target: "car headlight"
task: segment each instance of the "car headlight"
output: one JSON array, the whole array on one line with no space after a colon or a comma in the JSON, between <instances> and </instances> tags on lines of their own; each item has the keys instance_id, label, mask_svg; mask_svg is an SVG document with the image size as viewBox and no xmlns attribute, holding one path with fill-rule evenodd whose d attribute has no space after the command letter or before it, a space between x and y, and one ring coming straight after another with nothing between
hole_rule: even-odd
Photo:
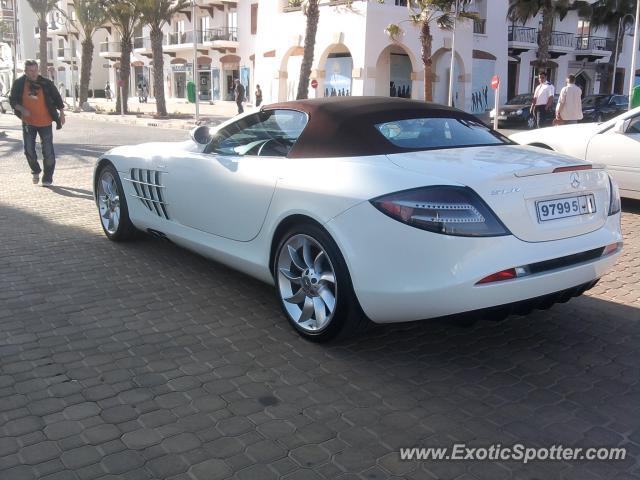
<instances>
[{"instance_id":1,"label":"car headlight","mask_svg":"<svg viewBox=\"0 0 640 480\"><path fill-rule=\"evenodd\" d=\"M519 116L520 115L522 115L523 111L522 109L519 109L514 113Z\"/></svg>"},{"instance_id":2,"label":"car headlight","mask_svg":"<svg viewBox=\"0 0 640 480\"><path fill-rule=\"evenodd\" d=\"M430 187L421 187L385 195L371 200L372 205L383 213L396 220L416 228L446 235L474 237L484 237L510 235L509 230L504 226L486 203L471 189L467 187L447 186L434 186Z\"/></svg>"},{"instance_id":3,"label":"car headlight","mask_svg":"<svg viewBox=\"0 0 640 480\"><path fill-rule=\"evenodd\" d=\"M491 109L493 110L490 110L489 114L490 118L493 118L495 115L495 109Z\"/></svg>"},{"instance_id":4,"label":"car headlight","mask_svg":"<svg viewBox=\"0 0 640 480\"><path fill-rule=\"evenodd\" d=\"M609 174L610 194L610 202L608 216L613 215L619 213L621 210L621 201L620 197L619 188L616 182L612 179Z\"/></svg>"}]
</instances>

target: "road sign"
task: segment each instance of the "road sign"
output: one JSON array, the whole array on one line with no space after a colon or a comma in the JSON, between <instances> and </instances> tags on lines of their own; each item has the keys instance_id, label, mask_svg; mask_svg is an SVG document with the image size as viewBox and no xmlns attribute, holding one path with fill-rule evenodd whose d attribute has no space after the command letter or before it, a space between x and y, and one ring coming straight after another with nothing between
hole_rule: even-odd
<instances>
[{"instance_id":1,"label":"road sign","mask_svg":"<svg viewBox=\"0 0 640 480\"><path fill-rule=\"evenodd\" d=\"M315 89L316 88L318 87L318 81L316 79L312 79L314 80L311 80L311 87Z\"/></svg>"},{"instance_id":2,"label":"road sign","mask_svg":"<svg viewBox=\"0 0 640 480\"><path fill-rule=\"evenodd\" d=\"M495 74L492 78L491 82L491 86L493 90L497 89L500 83L500 80L498 76L496 75Z\"/></svg>"}]
</instances>

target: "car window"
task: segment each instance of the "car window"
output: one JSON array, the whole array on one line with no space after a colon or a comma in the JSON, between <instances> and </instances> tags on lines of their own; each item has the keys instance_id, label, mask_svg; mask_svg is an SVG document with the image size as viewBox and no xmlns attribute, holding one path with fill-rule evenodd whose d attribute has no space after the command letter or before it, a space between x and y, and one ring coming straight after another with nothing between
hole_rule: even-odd
<instances>
[{"instance_id":1,"label":"car window","mask_svg":"<svg viewBox=\"0 0 640 480\"><path fill-rule=\"evenodd\" d=\"M507 102L506 105L524 105L532 103L533 96L530 94L522 94L514 97Z\"/></svg>"},{"instance_id":2,"label":"car window","mask_svg":"<svg viewBox=\"0 0 640 480\"><path fill-rule=\"evenodd\" d=\"M615 104L618 106L624 106L624 107L628 106L628 97L619 95L614 97Z\"/></svg>"},{"instance_id":3,"label":"car window","mask_svg":"<svg viewBox=\"0 0 640 480\"><path fill-rule=\"evenodd\" d=\"M266 110L243 118L229 125L218 133L212 142L205 151L210 153L233 156L255 155L262 156L286 156L294 145L307 123L307 114L298 111L297 110Z\"/></svg>"},{"instance_id":4,"label":"car window","mask_svg":"<svg viewBox=\"0 0 640 480\"><path fill-rule=\"evenodd\" d=\"M602 106L602 105L607 103L608 99L608 97L604 96L588 96L583 99L582 104L583 108L587 107L588 108L593 108L597 106Z\"/></svg>"},{"instance_id":5,"label":"car window","mask_svg":"<svg viewBox=\"0 0 640 480\"><path fill-rule=\"evenodd\" d=\"M639 134L640 132L640 116L635 116L637 117L632 118L630 123L628 127L627 128L625 133L630 134Z\"/></svg>"},{"instance_id":6,"label":"car window","mask_svg":"<svg viewBox=\"0 0 640 480\"><path fill-rule=\"evenodd\" d=\"M404 119L375 125L378 131L390 142L397 147L422 150L468 146L507 144L508 140L479 122L463 118L419 118L415 119Z\"/></svg>"}]
</instances>

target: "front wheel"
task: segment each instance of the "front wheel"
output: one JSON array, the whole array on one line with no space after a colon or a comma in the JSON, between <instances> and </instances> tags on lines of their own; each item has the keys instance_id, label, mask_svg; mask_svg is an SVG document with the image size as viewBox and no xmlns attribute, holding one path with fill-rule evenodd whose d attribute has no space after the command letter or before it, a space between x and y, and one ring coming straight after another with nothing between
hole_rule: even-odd
<instances>
[{"instance_id":1,"label":"front wheel","mask_svg":"<svg viewBox=\"0 0 640 480\"><path fill-rule=\"evenodd\" d=\"M362 312L355 296L345 262L335 242L324 230L314 224L306 224L291 229L282 238L276 251L274 263L274 272L277 294L284 312L291 325L304 338L318 342L327 341L337 336L345 338L365 330L369 322Z\"/></svg>"},{"instance_id":2,"label":"front wheel","mask_svg":"<svg viewBox=\"0 0 640 480\"><path fill-rule=\"evenodd\" d=\"M102 227L105 234L111 241L122 241L127 240L133 237L135 229L129 218L127 203L122 185L116 170L110 163L101 168L98 174L96 184L96 199Z\"/></svg>"}]
</instances>

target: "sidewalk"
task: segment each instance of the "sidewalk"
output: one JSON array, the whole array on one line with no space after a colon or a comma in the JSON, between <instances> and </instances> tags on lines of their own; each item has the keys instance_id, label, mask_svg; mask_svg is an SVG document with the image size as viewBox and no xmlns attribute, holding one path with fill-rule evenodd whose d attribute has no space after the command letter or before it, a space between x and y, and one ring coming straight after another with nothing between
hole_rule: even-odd
<instances>
[{"instance_id":1,"label":"sidewalk","mask_svg":"<svg viewBox=\"0 0 640 480\"><path fill-rule=\"evenodd\" d=\"M195 105L190 103L183 99L167 99L167 113L178 118L158 119L152 117L156 112L155 99L149 98L148 103L140 103L137 97L130 97L128 103L129 114L122 116L115 112L116 100L108 101L104 99L89 99L89 104L96 109L96 112L73 112L71 107L67 110L70 115L77 115L95 120L124 124L188 130L195 127ZM199 104L200 124L214 126L236 115L238 110L235 102L225 101L218 101L213 104L203 102ZM244 103L245 110L255 109L252 104ZM67 104L72 107L72 99L67 97Z\"/></svg>"}]
</instances>

